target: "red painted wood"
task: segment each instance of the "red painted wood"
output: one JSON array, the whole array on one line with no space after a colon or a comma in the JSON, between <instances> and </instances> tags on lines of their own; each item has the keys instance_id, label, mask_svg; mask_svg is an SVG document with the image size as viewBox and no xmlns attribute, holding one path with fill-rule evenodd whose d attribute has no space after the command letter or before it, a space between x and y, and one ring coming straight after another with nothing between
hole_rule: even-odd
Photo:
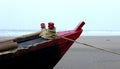
<instances>
[{"instance_id":1,"label":"red painted wood","mask_svg":"<svg viewBox=\"0 0 120 69\"><path fill-rule=\"evenodd\" d=\"M73 40L76 40L78 37L79 39L79 37L81 34L83 30L82 29L82 28L85 23L86 22L82 22L80 23L79 23L77 27L73 30L60 32L58 34L59 36L63 36ZM67 40L66 40L62 38L61 37L58 41L59 46L61 54L61 57L63 57L63 56L72 45L74 42Z\"/></svg>"},{"instance_id":2,"label":"red painted wood","mask_svg":"<svg viewBox=\"0 0 120 69\"><path fill-rule=\"evenodd\" d=\"M58 39L49 41L44 43L38 44L39 45L29 47L29 49L27 49L23 50L25 49L17 51L16 54L20 54L18 55L25 53L25 52L29 52L39 50L47 47L52 46L56 44L60 45L59 46L61 57L63 56L72 45L74 42L61 38ZM79 23L77 27L73 30L63 31L61 32L57 32L57 35L61 37L62 36L66 37L70 39L76 40L78 37L79 39L79 37L81 34L83 30L82 29L82 28L85 23L84 22L80 22L82 23Z\"/></svg>"}]
</instances>

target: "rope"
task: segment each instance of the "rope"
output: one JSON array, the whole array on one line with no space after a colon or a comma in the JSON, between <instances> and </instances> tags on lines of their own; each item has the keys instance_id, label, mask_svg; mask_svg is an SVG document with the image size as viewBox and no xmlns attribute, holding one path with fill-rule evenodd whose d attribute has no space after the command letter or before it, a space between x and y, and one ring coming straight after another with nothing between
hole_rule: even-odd
<instances>
[{"instance_id":1,"label":"rope","mask_svg":"<svg viewBox=\"0 0 120 69\"><path fill-rule=\"evenodd\" d=\"M66 40L68 40L76 43L79 44L86 45L84 46L90 47L103 51L114 54L119 55L120 55L120 53L118 53L108 50L102 49L104 48L95 47L95 46L84 43L79 42L75 40L65 37L60 37Z\"/></svg>"}]
</instances>

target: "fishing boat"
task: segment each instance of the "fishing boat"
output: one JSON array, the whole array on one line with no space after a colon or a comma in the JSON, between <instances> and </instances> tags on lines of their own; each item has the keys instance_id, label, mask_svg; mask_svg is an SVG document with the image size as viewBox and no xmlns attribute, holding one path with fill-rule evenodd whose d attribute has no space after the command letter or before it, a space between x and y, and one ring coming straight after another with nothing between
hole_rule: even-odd
<instances>
[{"instance_id":1,"label":"fishing boat","mask_svg":"<svg viewBox=\"0 0 120 69\"><path fill-rule=\"evenodd\" d=\"M80 37L81 34L83 30L82 27L84 26L85 22L83 21L84 22L80 22L76 27L76 28L72 30L62 31L57 32L57 34L58 38L53 40L44 39L41 37L39 37L40 32L36 32L31 34L23 35L18 37L12 38L14 39L7 40L0 42L0 66L3 68L34 68L38 69L36 68L43 69L53 69L55 66L65 54L67 52L74 42L75 41L72 41L68 40L68 39L75 40ZM69 38L67 39L66 39L64 38Z\"/></svg>"}]
</instances>

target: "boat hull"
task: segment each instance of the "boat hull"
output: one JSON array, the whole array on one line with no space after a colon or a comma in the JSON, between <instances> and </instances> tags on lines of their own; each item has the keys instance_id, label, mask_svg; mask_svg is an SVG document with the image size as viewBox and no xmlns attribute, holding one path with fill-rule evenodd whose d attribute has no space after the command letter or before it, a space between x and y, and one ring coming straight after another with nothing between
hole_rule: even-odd
<instances>
[{"instance_id":1,"label":"boat hull","mask_svg":"<svg viewBox=\"0 0 120 69\"><path fill-rule=\"evenodd\" d=\"M71 30L67 31L57 32L58 38L54 40L42 40L42 38L38 36L38 34L34 36L34 39L25 41L21 41L21 39L17 42L19 47L19 45L24 45L25 43L25 45L30 43L31 46L27 45L26 47L28 48L18 49L18 50L14 52L10 52L5 54L0 55L0 63L1 67L5 68L7 67L12 68L16 68L16 66L19 66L19 68L34 68L38 69L36 68L43 69L53 69L54 67L60 60L72 45L75 42L62 38L64 37L74 40L75 40L79 37L83 30L82 31L81 27L84 23L80 24L75 30ZM37 39L36 38L35 36L37 36ZM41 39L39 40L38 38L39 38ZM40 43L35 43L38 42ZM32 38L31 36L30 38ZM39 42L40 41L42 42ZM24 44L21 44L22 43Z\"/></svg>"}]
</instances>

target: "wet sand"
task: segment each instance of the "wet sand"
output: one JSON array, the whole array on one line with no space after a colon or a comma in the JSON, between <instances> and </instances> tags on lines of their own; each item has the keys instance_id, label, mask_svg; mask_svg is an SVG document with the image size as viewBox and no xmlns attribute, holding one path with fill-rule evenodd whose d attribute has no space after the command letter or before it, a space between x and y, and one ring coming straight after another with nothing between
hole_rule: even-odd
<instances>
[{"instance_id":1,"label":"wet sand","mask_svg":"<svg viewBox=\"0 0 120 69\"><path fill-rule=\"evenodd\" d=\"M94 48L87 47L83 45L74 43L72 46L63 57L59 62L54 68L55 69L120 69L120 55L118 55L102 51L94 49ZM85 43L98 47L103 48L107 50L109 50L120 53L120 36L86 36L82 37L81 36L78 40L77 38L77 41Z\"/></svg>"},{"instance_id":2,"label":"wet sand","mask_svg":"<svg viewBox=\"0 0 120 69\"><path fill-rule=\"evenodd\" d=\"M120 69L120 55L118 55L102 51L92 48L79 44L74 43L72 46L63 57L54 68L55 69ZM120 53L120 36L83 36L78 39L77 40L77 41L91 45L95 46L96 47L105 48L103 49L109 50ZM12 38L14 37L0 37L0 41L1 41Z\"/></svg>"}]
</instances>

